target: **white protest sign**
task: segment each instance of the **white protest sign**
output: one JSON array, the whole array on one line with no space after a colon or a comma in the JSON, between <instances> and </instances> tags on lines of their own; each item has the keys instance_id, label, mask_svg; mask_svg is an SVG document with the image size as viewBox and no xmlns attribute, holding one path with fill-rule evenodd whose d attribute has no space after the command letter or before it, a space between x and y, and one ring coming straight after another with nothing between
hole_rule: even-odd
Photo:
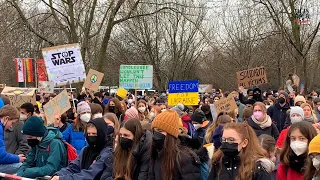
<instances>
[{"instance_id":1,"label":"white protest sign","mask_svg":"<svg viewBox=\"0 0 320 180\"><path fill-rule=\"evenodd\" d=\"M199 92L202 93L212 93L213 85L211 84L199 84Z\"/></svg>"},{"instance_id":2,"label":"white protest sign","mask_svg":"<svg viewBox=\"0 0 320 180\"><path fill-rule=\"evenodd\" d=\"M84 82L86 75L85 69L81 55L80 48L79 44L68 44L66 45L58 46L46 48L42 49L43 58L44 58L49 81L53 82L55 86L62 86L73 83Z\"/></svg>"},{"instance_id":3,"label":"white protest sign","mask_svg":"<svg viewBox=\"0 0 320 180\"><path fill-rule=\"evenodd\" d=\"M120 66L120 70L119 87L126 89L152 89L153 83L153 66L151 65L122 65Z\"/></svg>"},{"instance_id":4,"label":"white protest sign","mask_svg":"<svg viewBox=\"0 0 320 180\"><path fill-rule=\"evenodd\" d=\"M45 93L53 93L54 91L54 83L49 81L39 81L38 86L38 92Z\"/></svg>"}]
</instances>

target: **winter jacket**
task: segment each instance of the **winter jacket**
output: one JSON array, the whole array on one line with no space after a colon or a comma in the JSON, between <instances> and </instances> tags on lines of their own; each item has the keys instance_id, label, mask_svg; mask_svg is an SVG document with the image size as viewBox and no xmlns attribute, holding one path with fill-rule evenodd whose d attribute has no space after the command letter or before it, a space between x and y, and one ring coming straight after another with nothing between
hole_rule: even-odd
<instances>
[{"instance_id":1,"label":"winter jacket","mask_svg":"<svg viewBox=\"0 0 320 180\"><path fill-rule=\"evenodd\" d=\"M191 150L183 148L180 152L179 151L176 158L175 163L172 180L200 180L200 167L201 163L199 157L193 154L195 153L190 153ZM163 174L168 172L162 172L161 169L161 162L160 158L164 156L163 152L160 152L158 157L155 160L151 159L149 171L148 180L163 180Z\"/></svg>"},{"instance_id":2,"label":"winter jacket","mask_svg":"<svg viewBox=\"0 0 320 180\"><path fill-rule=\"evenodd\" d=\"M223 157L222 162L223 163L217 162L214 163L210 173L209 176L208 180L235 180L238 174L238 170L240 167L240 161L239 157L233 158ZM252 180L270 180L271 178L270 174L269 173L264 165L261 161L257 161L256 163L255 172L253 172ZM220 164L222 165L221 170L220 168Z\"/></svg>"},{"instance_id":3,"label":"winter jacket","mask_svg":"<svg viewBox=\"0 0 320 180\"><path fill-rule=\"evenodd\" d=\"M275 140L277 140L279 136L279 132L276 126L272 123L271 126L263 129L257 124L252 120L252 117L250 117L247 122L253 129L255 132L257 136L258 137L263 134L266 134L271 136L274 137Z\"/></svg>"},{"instance_id":4,"label":"winter jacket","mask_svg":"<svg viewBox=\"0 0 320 180\"><path fill-rule=\"evenodd\" d=\"M132 168L133 175L132 179L137 180L147 180L148 178L148 174L150 159L150 148L152 140L152 135L150 131L146 131L144 135L141 137L139 142L135 147L132 152L133 156L133 160L134 164L133 169Z\"/></svg>"},{"instance_id":5,"label":"winter jacket","mask_svg":"<svg viewBox=\"0 0 320 180\"><path fill-rule=\"evenodd\" d=\"M191 118L187 115L185 115L181 117L183 125L183 127L187 129L188 131L189 129L189 124L191 123L192 124Z\"/></svg>"},{"instance_id":6,"label":"winter jacket","mask_svg":"<svg viewBox=\"0 0 320 180\"><path fill-rule=\"evenodd\" d=\"M291 126L287 127L288 128L282 130L278 139L276 142L276 147L280 149L282 149L284 143L286 139L288 131L290 127Z\"/></svg>"},{"instance_id":7,"label":"winter jacket","mask_svg":"<svg viewBox=\"0 0 320 180\"><path fill-rule=\"evenodd\" d=\"M18 155L13 154L9 153L6 151L6 147L4 141L4 126L1 122L0 120L0 164L8 164L19 163L20 161L20 159Z\"/></svg>"},{"instance_id":8,"label":"winter jacket","mask_svg":"<svg viewBox=\"0 0 320 180\"><path fill-rule=\"evenodd\" d=\"M23 164L17 172L18 176L26 177L29 178L33 178L53 175L56 172L67 165L67 155L65 146L62 140L62 134L57 129L48 127L48 131L47 132L37 147L33 147L27 158Z\"/></svg>"},{"instance_id":9,"label":"winter jacket","mask_svg":"<svg viewBox=\"0 0 320 180\"><path fill-rule=\"evenodd\" d=\"M23 126L23 122L21 120L14 125L12 129L11 128L6 130L4 134L5 136L5 144L7 152L10 153L18 155L21 154L27 155L30 149L28 145L26 137L22 135L21 131Z\"/></svg>"},{"instance_id":10,"label":"winter jacket","mask_svg":"<svg viewBox=\"0 0 320 180\"><path fill-rule=\"evenodd\" d=\"M77 154L81 154L80 153L82 149L82 148L88 145L85 138L83 130L77 131L74 126L73 124L70 124L66 130L62 133L63 137L63 140L67 142L73 146L77 151Z\"/></svg>"},{"instance_id":11,"label":"winter jacket","mask_svg":"<svg viewBox=\"0 0 320 180\"><path fill-rule=\"evenodd\" d=\"M206 129L204 128L200 128L196 130L193 136L193 139L196 139L200 145L202 145L204 141L204 138L206 133Z\"/></svg>"},{"instance_id":12,"label":"winter jacket","mask_svg":"<svg viewBox=\"0 0 320 180\"><path fill-rule=\"evenodd\" d=\"M239 101L236 102L236 103L238 107L238 111L239 117L237 118L239 122L242 122L243 121L242 116L243 118L243 111L246 106Z\"/></svg>"},{"instance_id":13,"label":"winter jacket","mask_svg":"<svg viewBox=\"0 0 320 180\"><path fill-rule=\"evenodd\" d=\"M250 104L252 105L257 101L253 99L248 99L242 94L244 93L239 93L239 99L241 103L245 105Z\"/></svg>"},{"instance_id":14,"label":"winter jacket","mask_svg":"<svg viewBox=\"0 0 320 180\"><path fill-rule=\"evenodd\" d=\"M109 173L109 177L105 176L104 179L112 179L113 161L113 151L112 147L106 147L101 151L99 156L97 156L96 160L88 169L84 169L80 166L82 165L83 152L85 148L82 149L78 157L68 165L68 167L62 169L54 175L59 176L59 180L95 180L102 179L101 177L104 170L108 170L110 174ZM109 164L105 163L105 160L109 160Z\"/></svg>"},{"instance_id":15,"label":"winter jacket","mask_svg":"<svg viewBox=\"0 0 320 180\"><path fill-rule=\"evenodd\" d=\"M51 124L47 126L49 127L53 127L59 129L60 132L62 133L69 127L70 123L66 122L65 122L62 127L57 126L59 127L54 127L54 124Z\"/></svg>"},{"instance_id":16,"label":"winter jacket","mask_svg":"<svg viewBox=\"0 0 320 180\"><path fill-rule=\"evenodd\" d=\"M277 180L301 180L305 179L302 177L304 176L303 174L296 171L295 171L287 166L281 163L278 167L277 172Z\"/></svg>"},{"instance_id":17,"label":"winter jacket","mask_svg":"<svg viewBox=\"0 0 320 180\"><path fill-rule=\"evenodd\" d=\"M291 109L290 108L289 104L287 103L286 102L285 106L281 107L279 103L278 103L269 107L267 111L268 114L271 118L273 122L277 127L279 132L280 132L284 129L285 123L285 121L287 117L287 110Z\"/></svg>"}]
</instances>

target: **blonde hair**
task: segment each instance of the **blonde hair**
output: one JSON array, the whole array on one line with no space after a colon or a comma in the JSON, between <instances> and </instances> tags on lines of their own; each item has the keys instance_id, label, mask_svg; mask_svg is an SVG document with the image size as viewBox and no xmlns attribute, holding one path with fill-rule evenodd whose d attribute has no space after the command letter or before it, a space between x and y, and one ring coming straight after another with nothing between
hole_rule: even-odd
<instances>
[{"instance_id":1,"label":"blonde hair","mask_svg":"<svg viewBox=\"0 0 320 180\"><path fill-rule=\"evenodd\" d=\"M20 118L20 113L17 108L16 108L13 106L9 105L5 105L4 107L0 109L0 118L2 118L6 116L9 116L11 120L16 120Z\"/></svg>"},{"instance_id":2,"label":"blonde hair","mask_svg":"<svg viewBox=\"0 0 320 180\"><path fill-rule=\"evenodd\" d=\"M212 135L217 127L221 124L231 123L232 122L232 118L228 115L224 114L218 117L216 121L209 126L206 132L205 138L205 142L207 143L211 143L212 139Z\"/></svg>"},{"instance_id":3,"label":"blonde hair","mask_svg":"<svg viewBox=\"0 0 320 180\"><path fill-rule=\"evenodd\" d=\"M120 129L120 124L119 124L117 116L113 113L106 113L104 116L104 120L107 121L105 120L109 120L114 123L114 137L117 135Z\"/></svg>"},{"instance_id":4,"label":"blonde hair","mask_svg":"<svg viewBox=\"0 0 320 180\"><path fill-rule=\"evenodd\" d=\"M313 121L315 121L312 123L317 123L317 119L318 120L310 104L306 103L301 104L300 106L302 109L307 106L310 108L311 112L311 116L313 117Z\"/></svg>"}]
</instances>

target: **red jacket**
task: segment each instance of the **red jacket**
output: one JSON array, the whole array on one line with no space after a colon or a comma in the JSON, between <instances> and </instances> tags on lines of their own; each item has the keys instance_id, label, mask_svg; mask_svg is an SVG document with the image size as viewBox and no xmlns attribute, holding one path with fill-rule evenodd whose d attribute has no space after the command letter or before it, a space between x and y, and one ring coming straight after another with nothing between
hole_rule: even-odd
<instances>
[{"instance_id":1,"label":"red jacket","mask_svg":"<svg viewBox=\"0 0 320 180\"><path fill-rule=\"evenodd\" d=\"M278 167L277 172L277 178L275 179L280 180L304 180L303 175L302 173L299 173L293 170L289 167L281 163Z\"/></svg>"},{"instance_id":2,"label":"red jacket","mask_svg":"<svg viewBox=\"0 0 320 180\"><path fill-rule=\"evenodd\" d=\"M183 125L183 127L185 127L188 131L189 129L188 123L192 123L191 118L187 115L185 115L181 117Z\"/></svg>"},{"instance_id":3,"label":"red jacket","mask_svg":"<svg viewBox=\"0 0 320 180\"><path fill-rule=\"evenodd\" d=\"M287 128L282 130L276 143L276 147L282 149L287 136L288 131L290 127L290 126Z\"/></svg>"}]
</instances>

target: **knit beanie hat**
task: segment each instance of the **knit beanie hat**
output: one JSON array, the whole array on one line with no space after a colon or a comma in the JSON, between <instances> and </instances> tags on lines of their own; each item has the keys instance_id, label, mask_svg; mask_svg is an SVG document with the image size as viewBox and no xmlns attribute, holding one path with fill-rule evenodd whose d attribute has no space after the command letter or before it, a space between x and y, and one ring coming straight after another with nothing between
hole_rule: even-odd
<instances>
[{"instance_id":1,"label":"knit beanie hat","mask_svg":"<svg viewBox=\"0 0 320 180\"><path fill-rule=\"evenodd\" d=\"M294 106L297 102L301 102L306 103L306 100L303 96L299 95L295 97L294 102Z\"/></svg>"},{"instance_id":2,"label":"knit beanie hat","mask_svg":"<svg viewBox=\"0 0 320 180\"><path fill-rule=\"evenodd\" d=\"M180 117L182 116L184 108L184 105L180 103L178 104L174 107L170 109L173 110L177 112Z\"/></svg>"},{"instance_id":3,"label":"knit beanie hat","mask_svg":"<svg viewBox=\"0 0 320 180\"><path fill-rule=\"evenodd\" d=\"M178 115L177 112L176 112L172 110L167 110L161 113L156 116L152 123L152 129L157 128L158 128L177 138L179 133L179 120L180 120Z\"/></svg>"},{"instance_id":4,"label":"knit beanie hat","mask_svg":"<svg viewBox=\"0 0 320 180\"><path fill-rule=\"evenodd\" d=\"M80 114L86 112L91 112L91 109L89 105L86 101L81 101L81 102L77 104L77 113Z\"/></svg>"},{"instance_id":5,"label":"knit beanie hat","mask_svg":"<svg viewBox=\"0 0 320 180\"><path fill-rule=\"evenodd\" d=\"M137 109L134 107L130 107L132 108L127 109L125 113L125 114L129 120L131 118L139 119L139 117Z\"/></svg>"},{"instance_id":6,"label":"knit beanie hat","mask_svg":"<svg viewBox=\"0 0 320 180\"><path fill-rule=\"evenodd\" d=\"M320 134L318 135L311 140L309 144L309 151L308 153L309 155L313 153L320 153Z\"/></svg>"},{"instance_id":7,"label":"knit beanie hat","mask_svg":"<svg viewBox=\"0 0 320 180\"><path fill-rule=\"evenodd\" d=\"M198 111L194 112L191 116L191 120L200 124L202 124L205 120L206 116L205 115L202 111Z\"/></svg>"},{"instance_id":8,"label":"knit beanie hat","mask_svg":"<svg viewBox=\"0 0 320 180\"><path fill-rule=\"evenodd\" d=\"M290 117L294 114L299 114L304 120L304 112L302 108L297 106L294 106L290 108Z\"/></svg>"},{"instance_id":9,"label":"knit beanie hat","mask_svg":"<svg viewBox=\"0 0 320 180\"><path fill-rule=\"evenodd\" d=\"M281 94L285 96L285 99L288 99L289 97L288 93L286 92L281 92L280 94L279 92L279 97Z\"/></svg>"},{"instance_id":10,"label":"knit beanie hat","mask_svg":"<svg viewBox=\"0 0 320 180\"><path fill-rule=\"evenodd\" d=\"M43 137L47 130L47 129L44 125L44 121L40 118L36 116L31 116L26 122L23 127L22 130L22 134L33 136L39 137Z\"/></svg>"}]
</instances>

